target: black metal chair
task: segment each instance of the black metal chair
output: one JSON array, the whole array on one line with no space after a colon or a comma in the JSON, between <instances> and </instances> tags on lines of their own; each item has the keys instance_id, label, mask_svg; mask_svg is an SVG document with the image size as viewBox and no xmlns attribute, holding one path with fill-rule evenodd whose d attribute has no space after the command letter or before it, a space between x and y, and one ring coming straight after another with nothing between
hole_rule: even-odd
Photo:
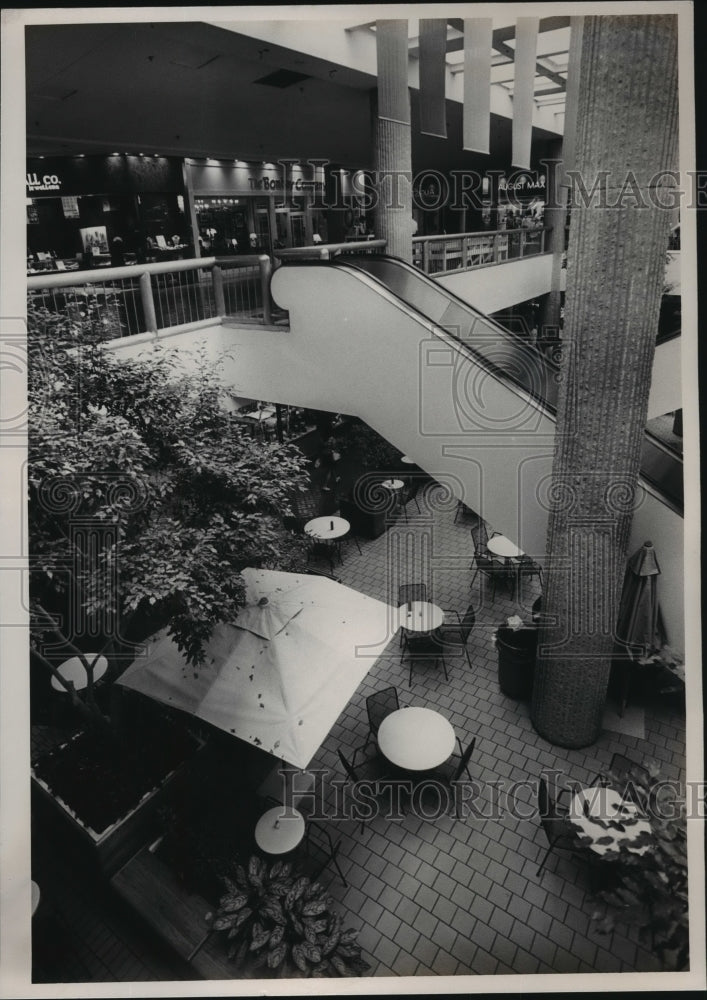
<instances>
[{"instance_id":1,"label":"black metal chair","mask_svg":"<svg viewBox=\"0 0 707 1000\"><path fill-rule=\"evenodd\" d=\"M470 781L471 775L468 765L475 747L476 737L473 738L465 749L457 736L459 752L452 755L449 760L432 772L434 778L441 780L453 793L455 783L459 782L465 772ZM434 792L435 796L439 798L439 791L434 788L434 783L427 785L430 775L427 771L419 788L418 794L423 795ZM459 810L460 804L460 799L455 793L456 819L460 818Z\"/></svg>"},{"instance_id":2,"label":"black metal chair","mask_svg":"<svg viewBox=\"0 0 707 1000\"><path fill-rule=\"evenodd\" d=\"M334 842L328 829L312 819L306 819L305 835L299 850L299 869L309 868L306 872L312 881L316 881L330 863L334 865L345 887L349 886L338 861L341 842L341 838Z\"/></svg>"},{"instance_id":3,"label":"black metal chair","mask_svg":"<svg viewBox=\"0 0 707 1000\"><path fill-rule=\"evenodd\" d=\"M443 623L436 631L436 636L444 650L461 646L470 667L472 666L467 645L468 639L476 623L476 616L474 606L470 604L462 616L455 610L445 612L445 618L452 617L457 620Z\"/></svg>"},{"instance_id":4,"label":"black metal chair","mask_svg":"<svg viewBox=\"0 0 707 1000\"><path fill-rule=\"evenodd\" d=\"M569 793L569 789L561 789L556 801L549 792L546 779L541 776L538 786L538 806L540 822L548 842L548 846L537 872L539 876L551 852L555 849L566 850L572 853L579 855L581 851L581 846L573 829L567 817L568 809L559 801L564 793Z\"/></svg>"},{"instance_id":5,"label":"black metal chair","mask_svg":"<svg viewBox=\"0 0 707 1000\"><path fill-rule=\"evenodd\" d=\"M454 523L457 523L460 516L464 518L473 518L475 522L479 522L481 517L471 508L465 505L463 501L459 500L458 499L455 514Z\"/></svg>"},{"instance_id":6,"label":"black metal chair","mask_svg":"<svg viewBox=\"0 0 707 1000\"><path fill-rule=\"evenodd\" d=\"M349 782L355 784L365 781L371 783L376 797L382 793L381 784L385 782L395 781L396 779L388 770L389 766L380 755L370 756L359 762L358 756L363 748L356 748L350 761L341 749L337 748L338 757ZM361 819L361 832L363 832L367 819L364 814Z\"/></svg>"},{"instance_id":7,"label":"black metal chair","mask_svg":"<svg viewBox=\"0 0 707 1000\"><path fill-rule=\"evenodd\" d=\"M492 588L492 601L495 597L496 584L498 580L505 581L507 576L504 566L495 560L489 554L481 554L475 550L473 557L472 567L474 570L470 585L472 589L476 579L479 574L486 577L491 584Z\"/></svg>"},{"instance_id":8,"label":"black metal chair","mask_svg":"<svg viewBox=\"0 0 707 1000\"><path fill-rule=\"evenodd\" d=\"M650 779L649 773L646 767L640 763L619 752L613 754L611 762L607 771L598 772L592 780L591 785L613 785L621 791L624 797L634 802L638 806L644 809L648 807Z\"/></svg>"},{"instance_id":9,"label":"black metal chair","mask_svg":"<svg viewBox=\"0 0 707 1000\"><path fill-rule=\"evenodd\" d=\"M408 520L407 505L410 501L414 501L419 514L421 512L417 498L421 483L418 476L410 475L403 478L404 485L401 491L400 500L400 506L404 514L406 522Z\"/></svg>"},{"instance_id":10,"label":"black metal chair","mask_svg":"<svg viewBox=\"0 0 707 1000\"><path fill-rule=\"evenodd\" d=\"M483 555L487 554L487 545L489 536L487 523L479 516L477 525L472 525L470 530L474 545L475 551ZM500 533L492 530L490 538Z\"/></svg>"},{"instance_id":11,"label":"black metal chair","mask_svg":"<svg viewBox=\"0 0 707 1000\"><path fill-rule=\"evenodd\" d=\"M537 563L529 556L525 554L514 560L515 564L516 574L518 579L519 597L521 593L522 583L525 578L531 579L537 576L541 587L543 586L543 576L541 566Z\"/></svg>"},{"instance_id":12,"label":"black metal chair","mask_svg":"<svg viewBox=\"0 0 707 1000\"><path fill-rule=\"evenodd\" d=\"M390 714L400 708L397 689L392 685L372 694L366 698L366 706L369 724L369 735L363 748L372 740L376 740L379 727L383 720Z\"/></svg>"},{"instance_id":13,"label":"black metal chair","mask_svg":"<svg viewBox=\"0 0 707 1000\"><path fill-rule=\"evenodd\" d=\"M467 776L471 781L471 774L468 767L470 759L475 748L476 737L473 737L465 749L457 736L457 744L459 748L459 753L453 755L447 763L441 768L435 769L435 773L439 773L445 782L449 785L460 780L462 774L466 771Z\"/></svg>"},{"instance_id":14,"label":"black metal chair","mask_svg":"<svg viewBox=\"0 0 707 1000\"><path fill-rule=\"evenodd\" d=\"M402 657L408 656L410 664L409 673L409 686L411 686L413 669L416 662L433 662L436 668L439 660L441 660L447 682L448 676L441 641L435 632L423 633L413 633L402 629L403 635Z\"/></svg>"}]
</instances>

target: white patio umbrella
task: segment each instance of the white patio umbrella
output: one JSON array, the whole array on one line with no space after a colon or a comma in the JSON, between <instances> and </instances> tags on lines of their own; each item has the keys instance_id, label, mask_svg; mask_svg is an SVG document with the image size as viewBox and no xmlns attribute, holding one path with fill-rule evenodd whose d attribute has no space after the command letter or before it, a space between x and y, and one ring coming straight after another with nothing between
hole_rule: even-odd
<instances>
[{"instance_id":1,"label":"white patio umbrella","mask_svg":"<svg viewBox=\"0 0 707 1000\"><path fill-rule=\"evenodd\" d=\"M129 666L118 682L168 705L188 712L300 768L305 769L360 683L397 630L393 608L327 578L265 570L247 569L242 573L246 583L246 604L233 625L217 625L207 646L204 665L191 667L164 629L148 641L146 653Z\"/></svg>"}]
</instances>

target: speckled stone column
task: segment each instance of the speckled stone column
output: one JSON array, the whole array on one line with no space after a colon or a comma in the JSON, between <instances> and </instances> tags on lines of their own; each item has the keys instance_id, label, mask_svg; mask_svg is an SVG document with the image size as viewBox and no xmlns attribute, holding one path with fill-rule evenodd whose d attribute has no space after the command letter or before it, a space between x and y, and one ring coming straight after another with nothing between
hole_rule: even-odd
<instances>
[{"instance_id":1,"label":"speckled stone column","mask_svg":"<svg viewBox=\"0 0 707 1000\"><path fill-rule=\"evenodd\" d=\"M599 734L606 697L622 577L633 511L641 499L637 486L665 264L670 214L658 201L669 202L670 193L655 186L660 172L675 169L677 129L677 19L673 16L602 16L584 18L575 166L586 196L576 186L573 194L565 314L563 380L560 391L553 473L545 495L549 507L548 558L543 609L557 623L542 630L531 711L536 730L552 743L570 747L589 746Z\"/></svg>"},{"instance_id":2,"label":"speckled stone column","mask_svg":"<svg viewBox=\"0 0 707 1000\"><path fill-rule=\"evenodd\" d=\"M408 20L377 21L377 47L378 91L373 94L372 104L374 159L374 189L376 196L374 211L374 229L376 237L387 240L386 253L412 263L412 172L410 99L408 85Z\"/></svg>"}]
</instances>

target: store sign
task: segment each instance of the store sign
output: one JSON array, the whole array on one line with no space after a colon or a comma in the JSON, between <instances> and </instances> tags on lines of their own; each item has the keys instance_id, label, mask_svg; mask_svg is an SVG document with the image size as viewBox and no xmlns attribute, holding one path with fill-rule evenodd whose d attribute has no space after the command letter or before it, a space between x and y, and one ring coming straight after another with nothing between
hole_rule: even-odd
<instances>
[{"instance_id":1,"label":"store sign","mask_svg":"<svg viewBox=\"0 0 707 1000\"><path fill-rule=\"evenodd\" d=\"M259 193L284 195L288 197L295 195L318 194L323 195L325 188L322 169L318 166L307 165L304 169L298 164L287 166L287 171L270 166L259 167L254 164L232 165L219 162L206 164L190 164L193 189L198 196L245 196ZM305 169L308 176L304 176Z\"/></svg>"},{"instance_id":2,"label":"store sign","mask_svg":"<svg viewBox=\"0 0 707 1000\"><path fill-rule=\"evenodd\" d=\"M517 194L525 193L530 194L545 193L546 179L545 174L531 173L516 173L508 177L503 177L499 178L499 192L513 192Z\"/></svg>"},{"instance_id":3,"label":"store sign","mask_svg":"<svg viewBox=\"0 0 707 1000\"><path fill-rule=\"evenodd\" d=\"M58 175L53 173L41 175L35 172L26 174L27 193L42 192L57 192L61 190L61 181Z\"/></svg>"},{"instance_id":4,"label":"store sign","mask_svg":"<svg viewBox=\"0 0 707 1000\"><path fill-rule=\"evenodd\" d=\"M248 176L248 182L250 191L283 191L285 188L285 183L281 177L269 177L267 176L259 177ZM287 180L287 188L291 191L324 191L324 186L323 182L319 181L306 180L302 178L293 179Z\"/></svg>"}]
</instances>

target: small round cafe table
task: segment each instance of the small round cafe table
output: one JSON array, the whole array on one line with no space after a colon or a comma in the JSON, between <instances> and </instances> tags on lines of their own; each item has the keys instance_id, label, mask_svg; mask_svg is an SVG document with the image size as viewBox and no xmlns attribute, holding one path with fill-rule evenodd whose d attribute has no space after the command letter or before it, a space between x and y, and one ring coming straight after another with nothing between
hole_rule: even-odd
<instances>
[{"instance_id":1,"label":"small round cafe table","mask_svg":"<svg viewBox=\"0 0 707 1000\"><path fill-rule=\"evenodd\" d=\"M436 605L429 602L415 601L402 605L398 608L399 626L407 631L420 633L433 631L443 624L445 615L443 610Z\"/></svg>"},{"instance_id":2,"label":"small round cafe table","mask_svg":"<svg viewBox=\"0 0 707 1000\"><path fill-rule=\"evenodd\" d=\"M87 687L88 679L86 670L79 657L75 656L63 662L57 669L58 673L67 681L72 681L76 690L81 690ZM93 670L93 678L94 684L105 674L108 665L105 656L99 656ZM66 689L56 677L52 676L51 683L52 688L66 694ZM96 657L96 653L86 653L85 657L90 665Z\"/></svg>"},{"instance_id":3,"label":"small round cafe table","mask_svg":"<svg viewBox=\"0 0 707 1000\"><path fill-rule=\"evenodd\" d=\"M344 518L332 515L330 516L319 516L307 522L304 527L305 533L320 541L335 541L345 536L350 531L350 522Z\"/></svg>"},{"instance_id":4,"label":"small round cafe table","mask_svg":"<svg viewBox=\"0 0 707 1000\"><path fill-rule=\"evenodd\" d=\"M496 535L488 539L487 544L487 549L495 556L506 559L511 559L518 558L524 554L522 550L504 535Z\"/></svg>"},{"instance_id":5,"label":"small round cafe table","mask_svg":"<svg viewBox=\"0 0 707 1000\"><path fill-rule=\"evenodd\" d=\"M266 811L259 819L256 825L254 835L257 846L266 853L272 855L285 854L297 847L304 837L305 829L305 821L301 813L296 808L279 805Z\"/></svg>"},{"instance_id":6,"label":"small round cafe table","mask_svg":"<svg viewBox=\"0 0 707 1000\"><path fill-rule=\"evenodd\" d=\"M450 757L454 751L456 737L452 725L443 715L429 708L414 706L400 709L391 713L384 718L378 730L377 739L380 752L393 764L407 771L426 771L438 767Z\"/></svg>"},{"instance_id":7,"label":"small round cafe table","mask_svg":"<svg viewBox=\"0 0 707 1000\"><path fill-rule=\"evenodd\" d=\"M645 842L636 847L631 844L643 834L651 834L649 821L642 817L635 803L624 800L620 792L610 787L593 786L576 791L572 799L568 819L584 844L597 854L602 855L618 852L621 844L634 854L643 854L650 849L650 844Z\"/></svg>"}]
</instances>

